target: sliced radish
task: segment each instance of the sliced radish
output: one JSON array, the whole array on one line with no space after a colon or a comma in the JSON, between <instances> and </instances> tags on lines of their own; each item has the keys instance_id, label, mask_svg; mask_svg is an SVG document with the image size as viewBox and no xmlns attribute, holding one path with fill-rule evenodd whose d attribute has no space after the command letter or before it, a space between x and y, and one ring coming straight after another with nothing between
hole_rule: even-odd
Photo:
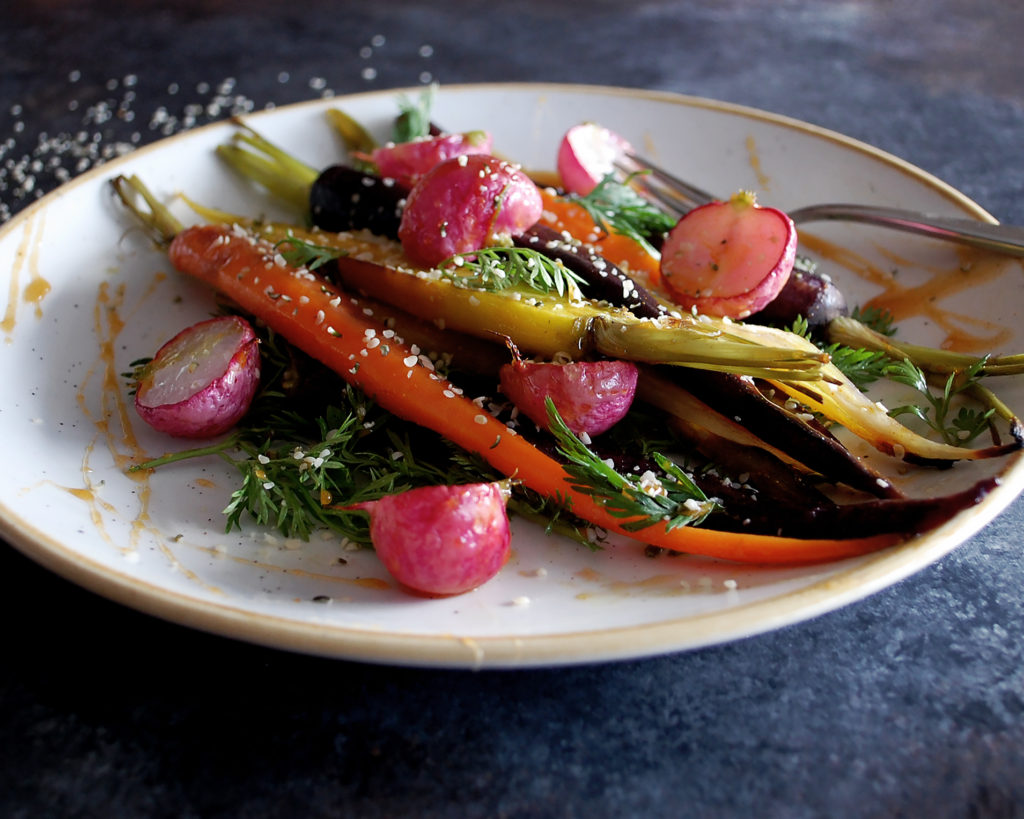
<instances>
[{"instance_id":1,"label":"sliced radish","mask_svg":"<svg viewBox=\"0 0 1024 819\"><path fill-rule=\"evenodd\" d=\"M517 356L514 361L502 367L500 373L501 390L520 411L542 428L549 428L545 399L550 396L563 421L576 434L597 435L607 430L624 417L631 405L635 394L638 376L637 366L629 361L586 361L563 363L540 363L524 361Z\"/></svg>"},{"instance_id":2,"label":"sliced radish","mask_svg":"<svg viewBox=\"0 0 1024 819\"><path fill-rule=\"evenodd\" d=\"M370 156L382 177L394 179L409 188L436 165L448 159L462 155L479 154L490 154L492 150L492 136L484 131L470 132L425 137L406 142L386 145L375 149Z\"/></svg>"},{"instance_id":3,"label":"sliced radish","mask_svg":"<svg viewBox=\"0 0 1024 819\"><path fill-rule=\"evenodd\" d=\"M662 249L661 274L674 300L687 309L695 308L706 315L742 319L761 309L775 298L787 282L794 264L797 245L797 232L791 219L782 211L757 205L753 194L741 191L725 202L715 202L696 208L685 215L667 236Z\"/></svg>"},{"instance_id":4,"label":"sliced radish","mask_svg":"<svg viewBox=\"0 0 1024 819\"><path fill-rule=\"evenodd\" d=\"M615 171L615 162L633 151L632 145L622 137L605 127L592 123L584 123L568 129L560 144L557 159L557 167L563 186L570 192L586 196L605 176Z\"/></svg>"},{"instance_id":5,"label":"sliced radish","mask_svg":"<svg viewBox=\"0 0 1024 819\"><path fill-rule=\"evenodd\" d=\"M356 506L370 514L370 534L376 552L392 576L406 587L418 592L434 595L449 595L463 593L479 586L495 575L507 561L510 551L510 530L506 506L510 491L506 483L481 483L456 486L433 486L410 490Z\"/></svg>"},{"instance_id":6,"label":"sliced radish","mask_svg":"<svg viewBox=\"0 0 1024 819\"><path fill-rule=\"evenodd\" d=\"M536 184L514 164L490 156L464 155L443 162L436 166L413 187L408 197L399 229L399 237L406 254L415 264L433 266L457 254L471 252L490 245L509 243L512 235L518 234L537 222L543 212L543 202Z\"/></svg>"},{"instance_id":7,"label":"sliced radish","mask_svg":"<svg viewBox=\"0 0 1024 819\"><path fill-rule=\"evenodd\" d=\"M135 394L135 406L141 418L156 429L178 437L201 438L216 436L232 428L249 408L258 385L260 373L260 357L257 338L248 322L239 316L225 316L202 321L182 331L161 347L152 360L141 371Z\"/></svg>"}]
</instances>

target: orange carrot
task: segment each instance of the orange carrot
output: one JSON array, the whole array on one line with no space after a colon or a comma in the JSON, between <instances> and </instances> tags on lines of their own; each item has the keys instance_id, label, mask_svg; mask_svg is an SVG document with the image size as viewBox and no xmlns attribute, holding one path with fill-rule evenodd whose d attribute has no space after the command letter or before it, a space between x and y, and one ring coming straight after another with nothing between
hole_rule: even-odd
<instances>
[{"instance_id":1,"label":"orange carrot","mask_svg":"<svg viewBox=\"0 0 1024 819\"><path fill-rule=\"evenodd\" d=\"M357 300L306 269L290 266L268 242L256 238L237 227L202 226L183 229L168 249L174 267L211 285L304 352L323 363L391 413L434 430L465 449L483 457L491 466L544 496L568 498L574 514L604 529L664 548L742 562L786 564L833 560L866 553L899 542L900 536L888 535L842 540L785 538L681 527L670 530L659 524L631 534L622 528L623 520L608 513L598 499L572 489L560 464L480 408L434 371L428 360L388 332Z\"/></svg>"},{"instance_id":2,"label":"orange carrot","mask_svg":"<svg viewBox=\"0 0 1024 819\"><path fill-rule=\"evenodd\" d=\"M540 222L559 231L565 231L593 246L598 253L608 261L625 271L649 289L660 290L662 282L660 271L660 260L635 240L622 234L609 233L596 226L592 218L582 206L556 194L549 189L541 188L544 207Z\"/></svg>"}]
</instances>

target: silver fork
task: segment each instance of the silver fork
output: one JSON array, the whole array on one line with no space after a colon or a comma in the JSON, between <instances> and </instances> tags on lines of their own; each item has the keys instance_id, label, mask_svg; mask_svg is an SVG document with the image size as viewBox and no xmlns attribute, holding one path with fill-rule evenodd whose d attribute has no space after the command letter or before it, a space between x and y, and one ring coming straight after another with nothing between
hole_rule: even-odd
<instances>
[{"instance_id":1,"label":"silver fork","mask_svg":"<svg viewBox=\"0 0 1024 819\"><path fill-rule=\"evenodd\" d=\"M889 207L836 203L807 206L786 212L795 223L833 220L865 223L995 251L1014 256L1024 256L1024 227L983 222L965 218L948 217ZM650 172L635 176L633 180L644 193L679 216L695 207L714 201L717 197L679 178L645 158L629 153L626 162L619 163L618 169L628 174L641 170Z\"/></svg>"}]
</instances>

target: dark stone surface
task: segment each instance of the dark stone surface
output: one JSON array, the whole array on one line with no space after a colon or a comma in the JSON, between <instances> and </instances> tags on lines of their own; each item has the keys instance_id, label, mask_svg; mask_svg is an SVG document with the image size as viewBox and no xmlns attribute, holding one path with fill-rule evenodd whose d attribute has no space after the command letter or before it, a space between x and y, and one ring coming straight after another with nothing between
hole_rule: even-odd
<instances>
[{"instance_id":1,"label":"dark stone surface","mask_svg":"<svg viewBox=\"0 0 1024 819\"><path fill-rule=\"evenodd\" d=\"M1019 544L1024 504L1020 503L940 563L856 605L800 625L725 646L641 661L569 669L474 673L382 668L292 655L215 638L151 619L72 587L5 547L0 552L4 641L0 675L0 814L7 816L362 816L1014 816L1024 814L1024 575ZM158 139L165 123L218 118L233 106L280 104L319 95L417 84L422 81L549 80L649 87L714 97L774 110L862 138L921 166L969 194L1001 220L1024 223L1023 7L1012 3L963 0L817 3L812 0L699 2L481 3L75 3L0 3L0 201L12 212L36 195L17 176L17 160L33 150L39 133L100 134L104 147ZM42 168L36 175L38 190L52 189L59 170ZM73 162L93 162L84 147Z\"/></svg>"}]
</instances>

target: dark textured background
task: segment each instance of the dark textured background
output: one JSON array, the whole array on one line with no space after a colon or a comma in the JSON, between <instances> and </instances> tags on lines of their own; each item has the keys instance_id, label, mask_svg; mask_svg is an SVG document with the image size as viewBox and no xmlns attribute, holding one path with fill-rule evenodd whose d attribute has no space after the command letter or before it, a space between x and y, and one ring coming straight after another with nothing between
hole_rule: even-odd
<instances>
[{"instance_id":1,"label":"dark textured background","mask_svg":"<svg viewBox=\"0 0 1024 819\"><path fill-rule=\"evenodd\" d=\"M383 668L297 656L199 634L134 613L70 586L6 548L1 549L3 648L0 664L0 816L245 817L295 816L1024 816L1024 570L1019 552L1024 505L1020 503L939 564L863 602L786 630L721 647L634 662L554 670L472 673ZM231 110L356 91L437 81L536 80L614 84L679 91L762 107L841 131L897 154L960 188L1003 221L1024 223L1024 54L1024 7L994 0L701 2L275 3L0 3L0 217L104 156ZM51 147L64 134L74 146Z\"/></svg>"}]
</instances>

